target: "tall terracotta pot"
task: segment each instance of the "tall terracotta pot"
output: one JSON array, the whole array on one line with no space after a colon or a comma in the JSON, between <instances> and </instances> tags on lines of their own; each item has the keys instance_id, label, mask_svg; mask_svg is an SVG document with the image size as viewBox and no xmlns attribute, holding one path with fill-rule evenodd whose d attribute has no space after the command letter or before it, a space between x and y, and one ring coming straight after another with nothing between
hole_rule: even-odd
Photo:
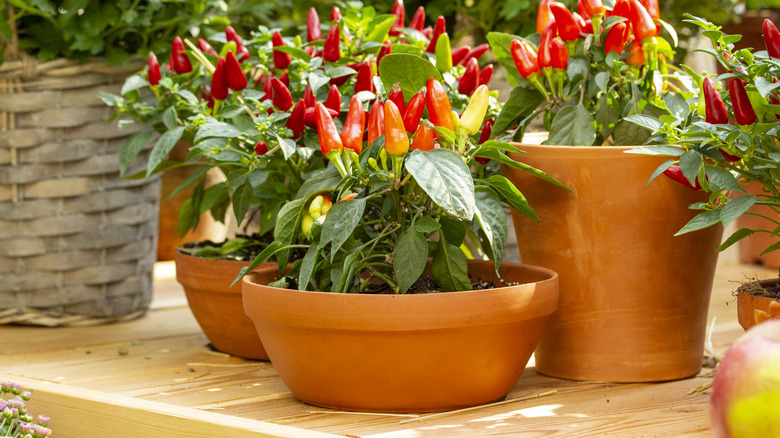
<instances>
[{"instance_id":1,"label":"tall terracotta pot","mask_svg":"<svg viewBox=\"0 0 780 438\"><path fill-rule=\"evenodd\" d=\"M244 313L241 295L241 283L229 287L242 268L249 265L249 262L209 259L188 255L176 250L174 256L177 280L184 288L190 309L198 323L214 347L221 352L249 359L268 360L268 356L251 320Z\"/></svg>"},{"instance_id":2,"label":"tall terracotta pot","mask_svg":"<svg viewBox=\"0 0 780 438\"><path fill-rule=\"evenodd\" d=\"M559 307L546 328L536 352L536 370L546 375L577 380L599 380L619 382L642 382L672 380L694 375L701 369L707 312L722 229L718 226L676 237L675 233L695 215L688 204L706 200L705 195L688 189L662 176L648 185L647 180L664 158L623 153L628 147L583 147L522 145L518 148L527 152L512 157L546 172L574 190L574 194L517 170L509 170L508 175L540 217L541 224L513 212L521 259L526 263L550 267L560 274L561 294Z\"/></svg>"},{"instance_id":3,"label":"tall terracotta pot","mask_svg":"<svg viewBox=\"0 0 780 438\"><path fill-rule=\"evenodd\" d=\"M340 409L379 412L422 412L450 410L500 400L511 390L527 364L549 315L555 310L558 298L557 273L547 269L514 263L503 263L500 272L504 281L522 284L477 291L408 295L342 294L281 289L265 286L279 274L275 269L260 270L244 278L243 292L245 312L254 322L275 367L287 387L302 401L316 405ZM469 265L469 275L498 283L492 262L472 261Z\"/></svg>"}]
</instances>

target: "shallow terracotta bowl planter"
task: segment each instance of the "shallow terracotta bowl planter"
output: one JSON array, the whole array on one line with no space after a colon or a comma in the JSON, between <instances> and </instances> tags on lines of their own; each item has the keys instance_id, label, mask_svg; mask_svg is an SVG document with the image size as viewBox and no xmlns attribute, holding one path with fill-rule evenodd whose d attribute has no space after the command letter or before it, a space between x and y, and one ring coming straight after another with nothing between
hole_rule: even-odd
<instances>
[{"instance_id":1,"label":"shallow terracotta bowl planter","mask_svg":"<svg viewBox=\"0 0 780 438\"><path fill-rule=\"evenodd\" d=\"M737 304L738 322L746 331L756 324L756 312L762 312L769 313L771 303L776 302L780 302L778 299L764 296L753 295L742 292L737 292ZM779 278L760 280L760 285L765 288L776 285Z\"/></svg>"},{"instance_id":2,"label":"shallow terracotta bowl planter","mask_svg":"<svg viewBox=\"0 0 780 438\"><path fill-rule=\"evenodd\" d=\"M207 259L188 255L176 250L174 256L177 280L184 288L190 309L198 323L214 347L222 352L248 359L268 360L268 356L251 320L244 314L241 296L241 284L230 287L242 268L249 265L249 262Z\"/></svg>"},{"instance_id":3,"label":"shallow terracotta bowl planter","mask_svg":"<svg viewBox=\"0 0 780 438\"><path fill-rule=\"evenodd\" d=\"M271 268L256 271L243 279L244 307L248 316L253 320L274 365L285 384L301 400L311 404L338 409L377 412L426 412L450 410L496 401L506 396L522 373L537 343L543 328L558 302L558 276L549 269L514 263L503 263L500 272L505 282L522 284L479 291L410 295L341 294L280 289L265 285L277 278L278 270ZM499 283L493 269L493 262L473 261L469 265L470 275Z\"/></svg>"}]
</instances>

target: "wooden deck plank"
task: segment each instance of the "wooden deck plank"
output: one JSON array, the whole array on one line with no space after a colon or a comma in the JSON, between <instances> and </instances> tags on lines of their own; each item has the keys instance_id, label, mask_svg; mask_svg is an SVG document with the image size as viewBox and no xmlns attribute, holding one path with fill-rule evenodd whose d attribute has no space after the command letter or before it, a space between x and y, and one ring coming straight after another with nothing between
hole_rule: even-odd
<instances>
[{"instance_id":1,"label":"wooden deck plank","mask_svg":"<svg viewBox=\"0 0 780 438\"><path fill-rule=\"evenodd\" d=\"M173 424L173 436L288 436L428 437L575 436L590 437L610 435L653 436L709 436L708 391L688 393L692 389L711 381L712 369L705 369L697 378L656 384L619 384L567 381L538 375L530 365L507 398L515 399L556 390L548 396L484 407L453 415L416 420L390 415L342 413L307 405L294 398L269 362L248 361L208 350L207 341L188 310L180 286L174 281L171 263L156 266L155 301L147 315L136 320L100 327L37 328L0 325L1 350L0 369L4 379L19 381L34 388L34 411L53 416L52 426L59 438L91 436L86 429L67 420L80 412L95 411L95 424L118 431L117 436L152 436L161 432L155 421ZM778 274L771 270L728 261L718 264L709 315L717 318L711 337L716 352L721 355L742 331L736 322L736 308L731 294L745 274L768 278ZM227 424L229 429L221 430L215 424Z\"/></svg>"}]
</instances>

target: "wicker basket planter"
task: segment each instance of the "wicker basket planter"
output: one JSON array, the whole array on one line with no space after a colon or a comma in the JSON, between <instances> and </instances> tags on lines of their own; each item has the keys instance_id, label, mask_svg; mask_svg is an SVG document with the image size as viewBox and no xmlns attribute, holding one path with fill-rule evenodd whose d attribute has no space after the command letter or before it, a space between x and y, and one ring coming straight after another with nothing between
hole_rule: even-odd
<instances>
[{"instance_id":1,"label":"wicker basket planter","mask_svg":"<svg viewBox=\"0 0 780 438\"><path fill-rule=\"evenodd\" d=\"M152 275L157 237L160 190L159 178L144 180L127 180L119 177L119 152L125 138L142 128L134 125L120 131L115 124L106 124L111 112L97 97L100 90L118 93L125 77L138 68L117 69L100 60L81 65L62 59L39 64L29 57L21 60L8 60L0 66L0 323L19 323L41 325L81 324L111 321L141 315L148 307L152 293Z\"/></svg>"}]
</instances>

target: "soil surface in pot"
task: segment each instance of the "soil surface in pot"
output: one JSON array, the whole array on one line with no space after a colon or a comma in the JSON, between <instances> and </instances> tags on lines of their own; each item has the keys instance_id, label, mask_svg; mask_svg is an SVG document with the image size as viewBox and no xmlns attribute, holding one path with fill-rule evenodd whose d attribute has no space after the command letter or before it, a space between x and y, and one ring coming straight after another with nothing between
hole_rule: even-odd
<instances>
[{"instance_id":1,"label":"soil surface in pot","mask_svg":"<svg viewBox=\"0 0 780 438\"><path fill-rule=\"evenodd\" d=\"M764 288L761 284L760 280L756 279L752 279L741 284L734 293L735 296L740 293L754 296L765 297L776 299L780 299L780 282L768 288Z\"/></svg>"},{"instance_id":2,"label":"soil surface in pot","mask_svg":"<svg viewBox=\"0 0 780 438\"><path fill-rule=\"evenodd\" d=\"M418 279L409 289L406 294L417 294L444 293L438 282L431 276L423 276ZM370 284L364 289L358 292L362 294L395 294L395 290L387 284L383 282L382 283ZM472 290L485 290L498 287L491 281L487 281L480 278L471 278L471 282ZM297 290L298 284L294 277L286 277L274 283L273 286ZM507 283L501 286L515 285L518 283Z\"/></svg>"}]
</instances>

